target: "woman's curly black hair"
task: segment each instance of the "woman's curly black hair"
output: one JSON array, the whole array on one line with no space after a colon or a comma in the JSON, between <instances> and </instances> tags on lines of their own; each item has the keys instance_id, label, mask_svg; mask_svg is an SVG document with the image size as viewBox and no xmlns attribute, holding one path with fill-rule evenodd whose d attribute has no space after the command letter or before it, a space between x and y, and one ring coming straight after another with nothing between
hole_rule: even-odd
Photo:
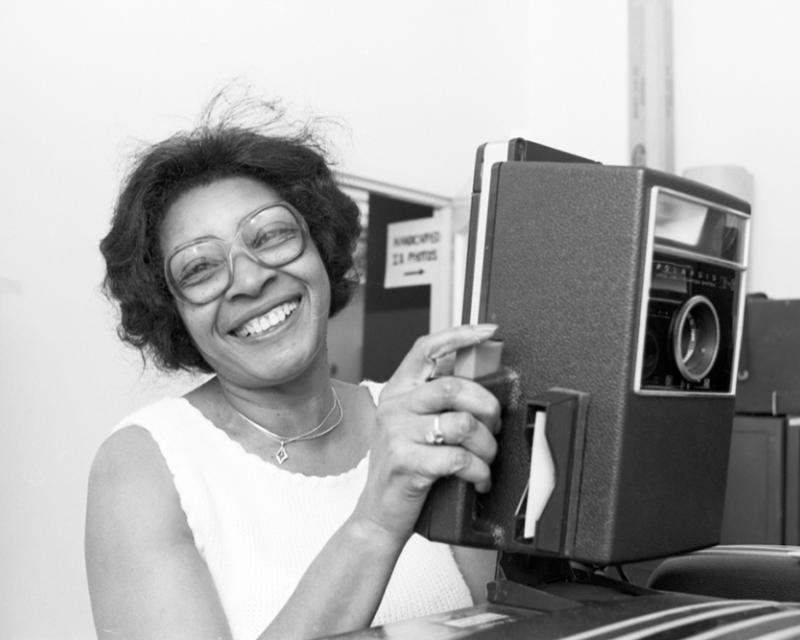
<instances>
[{"instance_id":1,"label":"woman's curly black hair","mask_svg":"<svg viewBox=\"0 0 800 640\"><path fill-rule=\"evenodd\" d=\"M357 205L337 186L322 148L307 128L289 135L273 135L262 131L261 127L248 127L224 121L215 124L206 123L187 133L179 133L146 149L123 184L114 211L110 230L99 245L106 262L106 274L103 284L104 293L119 304L121 316L118 333L121 339L149 355L160 369L212 372L185 329L165 279L158 237L160 225L169 207L182 194L194 187L227 177L244 176L258 180L273 189L303 215L326 269L331 288L330 317L346 306L358 282L353 267L353 253L361 230Z\"/></svg>"}]
</instances>

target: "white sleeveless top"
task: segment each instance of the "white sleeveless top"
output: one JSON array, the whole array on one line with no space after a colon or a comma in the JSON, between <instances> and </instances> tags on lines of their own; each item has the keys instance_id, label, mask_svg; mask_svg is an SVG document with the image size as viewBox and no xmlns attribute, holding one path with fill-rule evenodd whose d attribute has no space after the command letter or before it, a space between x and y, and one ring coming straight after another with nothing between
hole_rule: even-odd
<instances>
[{"instance_id":1,"label":"white sleeveless top","mask_svg":"<svg viewBox=\"0 0 800 640\"><path fill-rule=\"evenodd\" d=\"M285 604L313 559L353 510L366 480L368 455L354 468L336 476L316 477L282 470L249 452L212 423L184 398L165 398L129 415L114 428L136 425L146 429L155 440L169 468L197 548L210 570L234 640L253 640L264 630ZM372 625L378 625L472 605L471 596L448 546L413 534L398 561Z\"/></svg>"}]
</instances>

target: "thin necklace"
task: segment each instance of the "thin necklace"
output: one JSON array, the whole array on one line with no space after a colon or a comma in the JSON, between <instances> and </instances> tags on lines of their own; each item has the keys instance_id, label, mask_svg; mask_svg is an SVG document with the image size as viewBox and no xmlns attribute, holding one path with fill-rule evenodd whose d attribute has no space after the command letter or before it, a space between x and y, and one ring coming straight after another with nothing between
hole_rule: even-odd
<instances>
[{"instance_id":1,"label":"thin necklace","mask_svg":"<svg viewBox=\"0 0 800 640\"><path fill-rule=\"evenodd\" d=\"M312 440L324 436L332 431L341 424L344 414L342 406L335 388L331 386L334 401L331 408L319 424L304 434L287 438L274 433L252 420L242 413L237 410L231 405L231 407L236 414L248 423L266 435L279 443L279 448L275 455L278 464L282 465L289 457L286 449L286 445L300 441ZM339 417L333 424L323 430L321 430L338 406Z\"/></svg>"}]
</instances>

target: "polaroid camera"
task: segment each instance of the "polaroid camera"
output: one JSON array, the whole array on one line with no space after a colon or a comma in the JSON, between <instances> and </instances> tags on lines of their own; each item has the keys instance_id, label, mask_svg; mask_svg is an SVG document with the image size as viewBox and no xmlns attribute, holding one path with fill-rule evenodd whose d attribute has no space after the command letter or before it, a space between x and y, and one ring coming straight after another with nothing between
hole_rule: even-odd
<instances>
[{"instance_id":1,"label":"polaroid camera","mask_svg":"<svg viewBox=\"0 0 800 640\"><path fill-rule=\"evenodd\" d=\"M478 153L471 216L464 323L497 322L503 345L502 370L480 380L502 400L503 419L491 493L479 496L464 482L449 478L435 484L416 529L432 540L604 566L666 556L716 544L721 526L743 312L750 212L748 203L713 188L643 167L608 166L520 139L482 146Z\"/></svg>"}]
</instances>

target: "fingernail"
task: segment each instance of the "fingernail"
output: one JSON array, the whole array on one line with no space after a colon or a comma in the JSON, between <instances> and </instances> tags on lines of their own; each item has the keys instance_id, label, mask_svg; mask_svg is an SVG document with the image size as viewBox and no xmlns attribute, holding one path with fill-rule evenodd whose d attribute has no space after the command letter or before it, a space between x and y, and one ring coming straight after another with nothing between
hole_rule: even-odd
<instances>
[{"instance_id":1,"label":"fingernail","mask_svg":"<svg viewBox=\"0 0 800 640\"><path fill-rule=\"evenodd\" d=\"M494 334L498 328L498 324L488 323L473 325L473 330L477 333L482 337L488 337Z\"/></svg>"},{"instance_id":2,"label":"fingernail","mask_svg":"<svg viewBox=\"0 0 800 640\"><path fill-rule=\"evenodd\" d=\"M484 482L476 485L475 488L478 493L488 493L491 489L491 480L487 480Z\"/></svg>"},{"instance_id":3,"label":"fingernail","mask_svg":"<svg viewBox=\"0 0 800 640\"><path fill-rule=\"evenodd\" d=\"M453 473L459 471L469 465L470 459L468 454L464 453L455 453L453 460Z\"/></svg>"}]
</instances>

